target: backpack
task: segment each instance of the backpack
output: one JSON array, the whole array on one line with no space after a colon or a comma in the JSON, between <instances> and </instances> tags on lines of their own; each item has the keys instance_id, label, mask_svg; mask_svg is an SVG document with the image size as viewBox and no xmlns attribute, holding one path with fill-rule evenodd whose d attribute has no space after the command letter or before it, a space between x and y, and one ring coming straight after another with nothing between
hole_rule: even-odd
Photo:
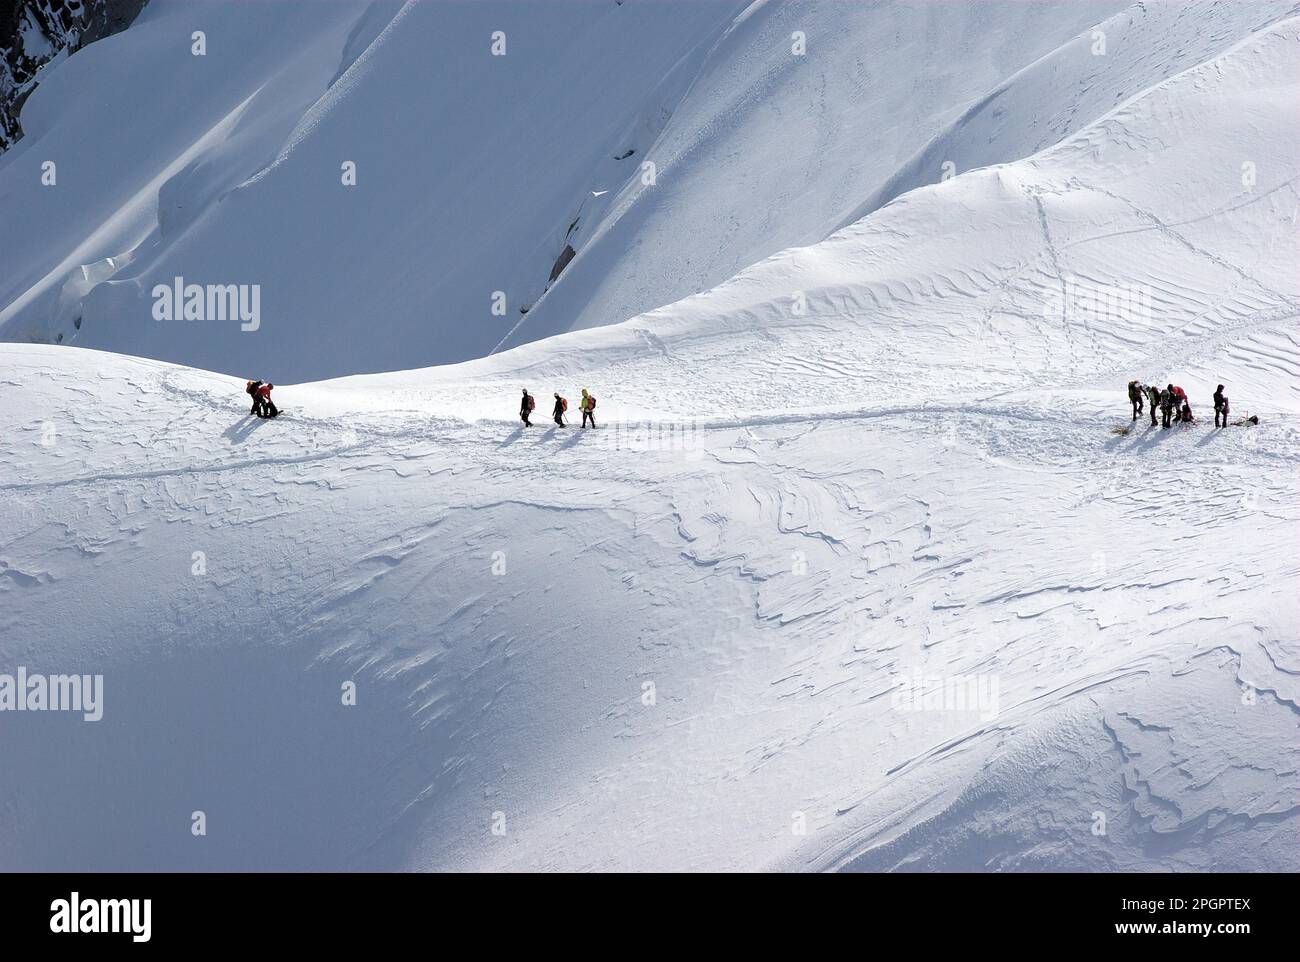
<instances>
[{"instance_id":1,"label":"backpack","mask_svg":"<svg viewBox=\"0 0 1300 962\"><path fill-rule=\"evenodd\" d=\"M567 399L560 397L561 412L567 412L568 404Z\"/></svg>"},{"instance_id":2,"label":"backpack","mask_svg":"<svg viewBox=\"0 0 1300 962\"><path fill-rule=\"evenodd\" d=\"M246 386L246 393L251 396L256 394L257 391L263 382L259 381L249 381Z\"/></svg>"},{"instance_id":3,"label":"backpack","mask_svg":"<svg viewBox=\"0 0 1300 962\"><path fill-rule=\"evenodd\" d=\"M588 404L587 408L589 411L593 411L596 405L596 400L595 396L588 394Z\"/></svg>"},{"instance_id":4,"label":"backpack","mask_svg":"<svg viewBox=\"0 0 1300 962\"><path fill-rule=\"evenodd\" d=\"M1142 395L1142 391L1139 381L1129 381L1128 390L1130 401L1137 401Z\"/></svg>"},{"instance_id":5,"label":"backpack","mask_svg":"<svg viewBox=\"0 0 1300 962\"><path fill-rule=\"evenodd\" d=\"M530 412L535 409L535 398L529 394L527 407Z\"/></svg>"}]
</instances>

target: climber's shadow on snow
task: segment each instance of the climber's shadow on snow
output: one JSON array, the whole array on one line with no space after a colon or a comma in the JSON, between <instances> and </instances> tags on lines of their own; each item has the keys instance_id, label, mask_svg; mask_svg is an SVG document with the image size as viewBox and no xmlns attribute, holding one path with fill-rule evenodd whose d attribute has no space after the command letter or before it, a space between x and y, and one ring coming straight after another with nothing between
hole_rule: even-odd
<instances>
[{"instance_id":1,"label":"climber's shadow on snow","mask_svg":"<svg viewBox=\"0 0 1300 962\"><path fill-rule=\"evenodd\" d=\"M515 431L504 439L498 444L498 448L505 447L517 441L524 433L527 429L521 424Z\"/></svg>"},{"instance_id":2,"label":"climber's shadow on snow","mask_svg":"<svg viewBox=\"0 0 1300 962\"><path fill-rule=\"evenodd\" d=\"M1134 435L1132 430L1127 435L1115 435L1106 442L1106 447L1113 451L1123 447L1130 450L1135 449L1149 448L1172 436L1174 432L1155 427L1146 429Z\"/></svg>"},{"instance_id":3,"label":"climber's shadow on snow","mask_svg":"<svg viewBox=\"0 0 1300 962\"><path fill-rule=\"evenodd\" d=\"M579 429L578 431L574 431L561 447L561 450L568 449L581 442L586 435Z\"/></svg>"},{"instance_id":4,"label":"climber's shadow on snow","mask_svg":"<svg viewBox=\"0 0 1300 962\"><path fill-rule=\"evenodd\" d=\"M223 437L229 439L232 444L242 443L260 426L266 423L266 419L250 415L246 415L223 432Z\"/></svg>"}]
</instances>

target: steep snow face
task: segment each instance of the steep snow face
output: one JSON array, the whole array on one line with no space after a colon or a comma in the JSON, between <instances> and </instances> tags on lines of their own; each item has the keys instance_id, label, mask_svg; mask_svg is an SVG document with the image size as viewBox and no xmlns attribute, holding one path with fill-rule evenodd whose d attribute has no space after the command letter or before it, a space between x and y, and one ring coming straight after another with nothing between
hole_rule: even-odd
<instances>
[{"instance_id":1,"label":"steep snow face","mask_svg":"<svg viewBox=\"0 0 1300 962\"><path fill-rule=\"evenodd\" d=\"M283 3L250 5L159 1L127 32L59 64L25 109L30 145L0 164L6 222L40 224L50 243L32 246L0 231L0 334L11 340L60 341L286 381L462 360L569 330L615 323L716 285L746 266L792 245L810 245L911 189L975 167L1022 158L1061 140L1122 101L1216 53L1294 8L1294 3L1128 5L1122 2L848 3ZM155 290L169 290L179 277L204 289L203 320L157 321ZM36 191L46 161L59 163L59 186ZM243 285L247 320L221 294L230 285ZM88 85L107 91L107 104L83 97ZM206 36L206 56L191 52L196 29Z\"/></svg>"},{"instance_id":2,"label":"steep snow face","mask_svg":"<svg viewBox=\"0 0 1300 962\"><path fill-rule=\"evenodd\" d=\"M56 57L65 52L70 54L87 44L126 29L148 0L76 0L70 3L47 0L9 0L0 10L0 153L23 136L18 115L23 103L37 84L39 72Z\"/></svg>"},{"instance_id":3,"label":"steep snow face","mask_svg":"<svg viewBox=\"0 0 1300 962\"><path fill-rule=\"evenodd\" d=\"M71 340L82 325L85 293L160 244L164 234L182 231L202 208L274 156L289 132L335 73L357 14L347 3L230 3L152 3L129 31L92 45L46 72L22 114L26 137L0 159L0 191L5 197L0 245L7 268L0 291L0 329L16 340ZM39 227L42 243L32 243L31 232ZM288 48L297 53L289 65L284 60ZM174 191L182 198L169 205Z\"/></svg>"},{"instance_id":4,"label":"steep snow face","mask_svg":"<svg viewBox=\"0 0 1300 962\"><path fill-rule=\"evenodd\" d=\"M620 868L1296 870L1300 843L1300 613L1294 545L1300 520L1296 214L1300 206L1300 19L1288 19L1143 93L1035 157L912 191L823 242L765 259L715 289L615 326L574 332L460 365L277 388L280 421L249 419L239 379L96 352L22 344L0 355L0 672L103 674L103 719L40 711L0 714L0 866L7 868ZM1165 431L1131 419L1122 386L1133 377L1184 385L1202 422ZM596 393L598 430L544 428L552 391ZM1237 418L1258 412L1259 427L1210 428L1207 400L1222 380ZM537 428L510 423L523 386L538 395ZM190 834L193 812L206 814L207 837Z\"/></svg>"}]
</instances>

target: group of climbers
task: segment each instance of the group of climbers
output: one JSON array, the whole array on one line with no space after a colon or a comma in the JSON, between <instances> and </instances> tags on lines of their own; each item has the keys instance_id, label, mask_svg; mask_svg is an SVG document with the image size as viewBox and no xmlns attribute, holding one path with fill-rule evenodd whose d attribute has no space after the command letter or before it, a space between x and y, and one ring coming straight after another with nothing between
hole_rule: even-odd
<instances>
[{"instance_id":1,"label":"group of climbers","mask_svg":"<svg viewBox=\"0 0 1300 962\"><path fill-rule=\"evenodd\" d=\"M1163 390L1153 384L1144 386L1140 380L1133 380L1128 383L1128 394L1134 423L1142 414L1145 406L1149 406L1151 425L1157 425L1157 410L1161 415L1162 428L1169 428L1173 421L1194 423L1187 395L1182 387L1170 384Z\"/></svg>"},{"instance_id":2,"label":"group of climbers","mask_svg":"<svg viewBox=\"0 0 1300 962\"><path fill-rule=\"evenodd\" d=\"M1145 386L1138 379L1128 382L1128 395L1131 405L1133 421L1137 421L1145 406L1149 404L1151 423L1153 427L1157 425L1157 409L1161 413L1161 429L1169 429L1174 422L1196 424L1187 394L1182 387L1169 383L1164 390L1153 384ZM1219 384L1213 396L1216 427L1228 427L1229 401L1223 384ZM1235 423L1240 424L1258 424L1258 417L1251 417Z\"/></svg>"},{"instance_id":3,"label":"group of climbers","mask_svg":"<svg viewBox=\"0 0 1300 962\"><path fill-rule=\"evenodd\" d=\"M583 415L582 427L586 428L589 422L591 427L595 429L594 411L596 404L596 398L584 387L581 391L580 409ZM535 408L535 400L525 387L522 395L520 411L520 417L525 426L533 426L529 416ZM556 391L552 415L554 421L557 426L566 426L564 415L568 409L568 401Z\"/></svg>"},{"instance_id":4,"label":"group of climbers","mask_svg":"<svg viewBox=\"0 0 1300 962\"><path fill-rule=\"evenodd\" d=\"M1137 379L1128 382L1128 393L1134 423L1142 415L1145 406L1149 406L1152 427L1157 425L1157 408L1161 415L1161 427L1168 430L1173 422L1196 424L1187 394L1182 387L1169 383L1164 390L1153 384L1145 386ZM251 414L263 418L274 418L280 413L271 399L272 383L249 379L246 383L246 391L253 399ZM1227 427L1230 407L1223 383L1219 384L1213 396L1216 428ZM582 427L596 427L594 416L596 398L584 387L581 391L580 409L583 415ZM535 409L535 399L525 387L522 392L520 417L525 426L532 426L530 415ZM566 426L564 416L568 409L568 401L556 391L552 415L556 426ZM1250 417L1236 424L1258 424L1258 417Z\"/></svg>"},{"instance_id":5,"label":"group of climbers","mask_svg":"<svg viewBox=\"0 0 1300 962\"><path fill-rule=\"evenodd\" d=\"M272 384L258 380L248 380L246 384L246 393L252 397L253 402L250 414L267 419L277 417L280 413L271 399ZM582 427L596 427L594 416L596 398L584 387L581 391L580 409L583 416ZM535 400L525 387L522 394L520 417L525 426L533 426L530 417L535 408ZM564 416L568 409L568 401L556 391L552 416L557 426L566 426Z\"/></svg>"}]
</instances>

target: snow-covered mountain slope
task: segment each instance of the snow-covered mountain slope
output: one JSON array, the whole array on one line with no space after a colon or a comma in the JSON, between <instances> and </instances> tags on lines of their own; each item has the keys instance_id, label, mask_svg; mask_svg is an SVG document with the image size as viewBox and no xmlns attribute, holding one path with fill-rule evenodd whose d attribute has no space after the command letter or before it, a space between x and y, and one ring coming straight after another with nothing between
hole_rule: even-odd
<instances>
[{"instance_id":1,"label":"snow-covered mountain slope","mask_svg":"<svg viewBox=\"0 0 1300 962\"><path fill-rule=\"evenodd\" d=\"M1300 646L1297 344L1300 19L1288 19L1153 87L1035 157L910 192L822 243L774 255L710 291L611 327L573 332L461 365L280 387L281 420L249 419L239 379L138 359L48 346L4 345L0 360L0 670L104 674L103 720L36 711L0 715L0 866L7 868L620 868L1296 870L1300 845ZM1202 422L1165 431L1130 421L1123 386L1131 377L1186 386ZM575 398L583 385L599 396L597 432L511 424L521 387ZM1259 427L1209 428L1206 401L1218 382ZM346 681L357 684L357 705L340 704Z\"/></svg>"},{"instance_id":2,"label":"snow-covered mountain slope","mask_svg":"<svg viewBox=\"0 0 1300 962\"><path fill-rule=\"evenodd\" d=\"M1129 4L1122 2L843 3L646 2L554 3L202 3L156 0L128 32L93 46L51 69L24 111L27 140L0 162L1 335L10 340L57 341L287 382L461 360L565 331L615 323L706 289L785 247L814 243L909 190L976 167L1023 158L1057 142L1122 102L1297 9L1294 2ZM159 322L154 291L180 277L194 285L257 286L256 332L226 320ZM48 161L58 163L58 186L34 190ZM205 33L206 56L191 53L195 30ZM342 183L348 162L356 164L356 187ZM492 56L497 33L505 56Z\"/></svg>"},{"instance_id":3,"label":"snow-covered mountain slope","mask_svg":"<svg viewBox=\"0 0 1300 962\"><path fill-rule=\"evenodd\" d=\"M23 102L35 87L42 69L58 57L68 55L86 45L127 28L148 0L74 0L70 4L57 0L6 0L0 7L0 153L22 136L19 115Z\"/></svg>"}]
</instances>

